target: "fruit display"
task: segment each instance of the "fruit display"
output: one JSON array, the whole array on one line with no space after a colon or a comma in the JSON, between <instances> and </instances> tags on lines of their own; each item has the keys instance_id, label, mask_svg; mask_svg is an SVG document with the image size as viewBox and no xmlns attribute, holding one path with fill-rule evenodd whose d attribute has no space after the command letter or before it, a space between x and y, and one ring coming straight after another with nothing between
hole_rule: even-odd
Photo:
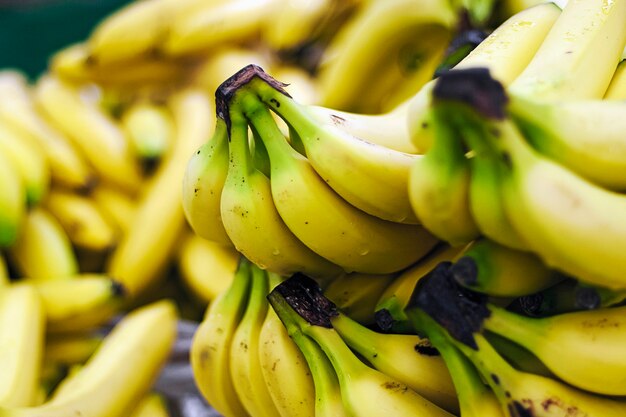
<instances>
[{"instance_id":1,"label":"fruit display","mask_svg":"<svg viewBox=\"0 0 626 417\"><path fill-rule=\"evenodd\" d=\"M622 365L626 344L626 225L621 217L626 207L626 0L261 0L137 0L103 19L85 40L54 52L44 73L32 80L15 68L0 71L0 417L94 417L203 416L210 411L226 417L355 417L387 415L412 417L605 417L626 415L626 384ZM203 411L181 406L184 395L197 395ZM181 376L196 389L178 386Z\"/></svg>"}]
</instances>

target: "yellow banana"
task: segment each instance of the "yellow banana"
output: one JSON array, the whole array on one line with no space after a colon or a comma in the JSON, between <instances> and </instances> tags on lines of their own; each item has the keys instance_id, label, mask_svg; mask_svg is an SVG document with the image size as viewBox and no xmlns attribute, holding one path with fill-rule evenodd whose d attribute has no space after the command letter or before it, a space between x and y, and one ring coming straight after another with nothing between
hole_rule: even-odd
<instances>
[{"instance_id":1,"label":"yellow banana","mask_svg":"<svg viewBox=\"0 0 626 417\"><path fill-rule=\"evenodd\" d=\"M100 210L110 223L115 225L119 234L127 234L132 227L136 209L136 201L130 196L121 190L100 183L90 194L90 198L94 200Z\"/></svg>"},{"instance_id":2,"label":"yellow banana","mask_svg":"<svg viewBox=\"0 0 626 417\"><path fill-rule=\"evenodd\" d=\"M45 323L43 306L37 293L32 286L25 284L15 284L0 292L0 357L0 366L2 370L0 377L0 407L11 407L30 406L35 402L43 356Z\"/></svg>"},{"instance_id":3,"label":"yellow banana","mask_svg":"<svg viewBox=\"0 0 626 417\"><path fill-rule=\"evenodd\" d=\"M5 247L13 245L18 238L26 215L26 193L20 176L11 159L6 155L0 152L0 187L3 191L0 197L0 247Z\"/></svg>"},{"instance_id":4,"label":"yellow banana","mask_svg":"<svg viewBox=\"0 0 626 417\"><path fill-rule=\"evenodd\" d=\"M44 356L44 363L51 364L60 364L64 366L71 366L77 364L84 364L94 353L100 346L104 337L97 334L78 334L76 335L47 335L46 340Z\"/></svg>"},{"instance_id":5,"label":"yellow banana","mask_svg":"<svg viewBox=\"0 0 626 417\"><path fill-rule=\"evenodd\" d=\"M520 95L534 100L547 101L556 101L574 99L603 98L626 43L626 1L586 0L584 1L568 1L559 17L532 59L524 70L508 89L514 95Z\"/></svg>"},{"instance_id":6,"label":"yellow banana","mask_svg":"<svg viewBox=\"0 0 626 417\"><path fill-rule=\"evenodd\" d=\"M61 224L74 246L96 252L102 252L112 249L115 245L118 237L113 227L103 215L95 201L87 197L65 191L52 190L45 200L44 205L47 209Z\"/></svg>"},{"instance_id":7,"label":"yellow banana","mask_svg":"<svg viewBox=\"0 0 626 417\"><path fill-rule=\"evenodd\" d=\"M169 413L165 398L161 395L153 392L146 395L140 402L135 409L131 415L131 417L169 417Z\"/></svg>"},{"instance_id":8,"label":"yellow banana","mask_svg":"<svg viewBox=\"0 0 626 417\"><path fill-rule=\"evenodd\" d=\"M161 159L173 145L173 121L166 108L148 102L137 102L125 111L121 120L122 125L133 147L136 157L141 161L150 164Z\"/></svg>"},{"instance_id":9,"label":"yellow banana","mask_svg":"<svg viewBox=\"0 0 626 417\"><path fill-rule=\"evenodd\" d=\"M488 68L493 77L498 80L505 86L510 85L525 68L534 56L548 33L561 13L561 9L550 1L525 10L512 16L497 28L466 57L454 69L462 69L482 67ZM423 87L414 97L409 100L407 116L408 130L415 146L421 153L426 152L431 145L433 136L426 116L431 100L431 93L435 82L431 81Z\"/></svg>"},{"instance_id":10,"label":"yellow banana","mask_svg":"<svg viewBox=\"0 0 626 417\"><path fill-rule=\"evenodd\" d=\"M206 305L210 304L217 296L231 285L240 256L238 252L231 248L222 246L218 244L204 239L192 233L188 233L181 242L177 258L182 281L201 302Z\"/></svg>"},{"instance_id":11,"label":"yellow banana","mask_svg":"<svg viewBox=\"0 0 626 417\"><path fill-rule=\"evenodd\" d=\"M32 206L38 204L45 196L48 191L50 179L50 173L47 160L42 150L20 132L5 124L0 121L0 151L10 160L12 165L19 175L25 188L27 204Z\"/></svg>"},{"instance_id":12,"label":"yellow banana","mask_svg":"<svg viewBox=\"0 0 626 417\"><path fill-rule=\"evenodd\" d=\"M605 94L604 99L607 100L626 100L626 60L623 59L618 66L614 73L610 83Z\"/></svg>"},{"instance_id":13,"label":"yellow banana","mask_svg":"<svg viewBox=\"0 0 626 417\"><path fill-rule=\"evenodd\" d=\"M252 279L251 263L242 256L235 277L230 287L209 305L203 320L194 336L190 353L190 359L195 381L201 393L216 410L227 417L244 417L249 415L241 402L233 385L230 366L230 353L233 336L245 312Z\"/></svg>"},{"instance_id":14,"label":"yellow banana","mask_svg":"<svg viewBox=\"0 0 626 417\"><path fill-rule=\"evenodd\" d=\"M20 275L36 282L51 280L64 280L78 273L77 259L70 240L60 223L49 212L42 208L33 208L28 213L23 225L23 229L17 241L8 250L9 257Z\"/></svg>"},{"instance_id":15,"label":"yellow banana","mask_svg":"<svg viewBox=\"0 0 626 417\"><path fill-rule=\"evenodd\" d=\"M209 136L213 126L210 116L214 111L210 101L203 93L193 90L186 90L173 97L171 106L176 125L175 148L154 175L141 197L136 210L133 227L121 240L108 262L107 271L124 285L133 297L154 283L161 271L174 255L177 243L184 230L185 218L181 201L181 187L187 162L190 156Z\"/></svg>"},{"instance_id":16,"label":"yellow banana","mask_svg":"<svg viewBox=\"0 0 626 417\"><path fill-rule=\"evenodd\" d=\"M24 76L18 73L3 70L0 74L0 121L30 139L45 155L49 165L51 178L54 183L70 188L80 190L88 189L93 185L94 175L90 167L83 157L60 132L56 130L43 119L34 105L31 91Z\"/></svg>"},{"instance_id":17,"label":"yellow banana","mask_svg":"<svg viewBox=\"0 0 626 417\"><path fill-rule=\"evenodd\" d=\"M149 390L167 359L176 337L176 313L173 304L168 301L161 301L133 311L122 320L105 339L102 346L88 362L74 375L65 381L56 391L53 399L37 407L25 408L0 408L0 417L66 417L78 413L84 417L116 417L129 414L136 406L138 402Z\"/></svg>"},{"instance_id":18,"label":"yellow banana","mask_svg":"<svg viewBox=\"0 0 626 417\"><path fill-rule=\"evenodd\" d=\"M287 49L301 45L312 38L314 34L320 31L320 27L329 17L338 6L331 0L296 0L286 2L279 7L263 28L262 38L267 42L269 46L277 50Z\"/></svg>"},{"instance_id":19,"label":"yellow banana","mask_svg":"<svg viewBox=\"0 0 626 417\"><path fill-rule=\"evenodd\" d=\"M40 79L35 88L35 100L51 122L61 130L71 139L73 144L81 151L103 180L108 181L130 191L137 190L141 180L138 167L133 159L128 142L119 126L94 104L81 98L80 91L75 87L71 86L52 76L45 76Z\"/></svg>"}]
</instances>

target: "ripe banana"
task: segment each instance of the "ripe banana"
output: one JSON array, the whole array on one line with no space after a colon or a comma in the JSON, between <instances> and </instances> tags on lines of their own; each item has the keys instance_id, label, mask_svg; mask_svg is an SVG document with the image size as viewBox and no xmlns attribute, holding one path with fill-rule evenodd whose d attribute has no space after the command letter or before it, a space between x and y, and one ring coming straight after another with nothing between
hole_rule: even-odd
<instances>
[{"instance_id":1,"label":"ripe banana","mask_svg":"<svg viewBox=\"0 0 626 417\"><path fill-rule=\"evenodd\" d=\"M329 0L296 0L285 2L282 4L264 26L262 34L262 38L271 47L277 50L289 49L303 44L312 38L315 33L320 31L320 27L327 20L331 19L333 12L337 7L336 2Z\"/></svg>"},{"instance_id":2,"label":"ripe banana","mask_svg":"<svg viewBox=\"0 0 626 417\"><path fill-rule=\"evenodd\" d=\"M47 323L46 330L51 333L66 333L91 330L109 321L121 308L125 293L124 288L117 282L109 277L99 274L83 274L70 279L42 282L34 284L41 297L45 311Z\"/></svg>"},{"instance_id":3,"label":"ripe banana","mask_svg":"<svg viewBox=\"0 0 626 417\"><path fill-rule=\"evenodd\" d=\"M263 322L267 314L268 304L266 297L269 291L269 285L267 273L254 265L250 265L252 282L245 311L232 337L229 360L231 377L236 394L249 415L254 416L281 417L274 403L264 380L259 354L259 336Z\"/></svg>"},{"instance_id":4,"label":"ripe banana","mask_svg":"<svg viewBox=\"0 0 626 417\"><path fill-rule=\"evenodd\" d=\"M626 61L622 56L622 60L615 71L605 94L604 99L607 100L626 100Z\"/></svg>"},{"instance_id":5,"label":"ripe banana","mask_svg":"<svg viewBox=\"0 0 626 417\"><path fill-rule=\"evenodd\" d=\"M171 105L176 125L175 148L161 165L145 189L137 206L133 225L128 234L124 235L108 261L107 271L112 276L119 280L129 292L131 296L135 296L156 282L160 273L174 255L177 243L184 230L185 222L183 207L180 202L181 194L181 186L189 156L210 136L213 124L209 117L213 112L213 107L207 96L196 90L184 90L172 98Z\"/></svg>"},{"instance_id":6,"label":"ripe banana","mask_svg":"<svg viewBox=\"0 0 626 417\"><path fill-rule=\"evenodd\" d=\"M32 286L25 284L13 284L0 292L0 344L2 353L0 357L0 407L13 407L30 406L35 402L43 356L45 324L44 311L41 301L36 291Z\"/></svg>"},{"instance_id":7,"label":"ripe banana","mask_svg":"<svg viewBox=\"0 0 626 417\"><path fill-rule=\"evenodd\" d=\"M103 336L96 334L79 334L75 335L47 335L46 339L44 355L44 364L60 364L63 366L72 366L78 364L84 364L97 350L102 345Z\"/></svg>"},{"instance_id":8,"label":"ripe banana","mask_svg":"<svg viewBox=\"0 0 626 417\"><path fill-rule=\"evenodd\" d=\"M72 142L84 155L102 179L129 191L137 191L141 180L138 167L132 157L128 142L123 133L116 123L95 105L81 98L80 91L76 88L50 75L40 78L35 88L35 102L53 124L68 136Z\"/></svg>"},{"instance_id":9,"label":"ripe banana","mask_svg":"<svg viewBox=\"0 0 626 417\"><path fill-rule=\"evenodd\" d=\"M22 225L26 216L26 193L20 176L11 159L6 155L0 152L0 187L3 191L0 197L0 247L12 246L16 241L21 233Z\"/></svg>"},{"instance_id":10,"label":"ripe banana","mask_svg":"<svg viewBox=\"0 0 626 417\"><path fill-rule=\"evenodd\" d=\"M451 268L451 273L459 284L475 291L498 297L518 297L535 293L543 290L563 280L564 276L549 268L534 254L509 248L488 239L482 238L472 243L462 256Z\"/></svg>"},{"instance_id":11,"label":"ripe banana","mask_svg":"<svg viewBox=\"0 0 626 417\"><path fill-rule=\"evenodd\" d=\"M92 186L95 179L91 168L82 156L60 132L56 130L43 119L35 107L30 89L25 78L22 74L10 71L1 71L0 76L0 121L30 139L45 155L49 165L51 178L54 183L73 189L82 190L88 189Z\"/></svg>"},{"instance_id":12,"label":"ripe banana","mask_svg":"<svg viewBox=\"0 0 626 417\"><path fill-rule=\"evenodd\" d=\"M136 408L131 415L131 417L168 417L170 416L165 398L161 395L153 392L148 394L141 400L139 404Z\"/></svg>"},{"instance_id":13,"label":"ripe banana","mask_svg":"<svg viewBox=\"0 0 626 417\"><path fill-rule=\"evenodd\" d=\"M78 273L78 263L70 240L60 223L49 212L42 208L37 207L30 210L24 221L20 235L16 242L8 250L8 256L20 275L36 282L41 282L51 280L64 280Z\"/></svg>"},{"instance_id":14,"label":"ripe banana","mask_svg":"<svg viewBox=\"0 0 626 417\"><path fill-rule=\"evenodd\" d=\"M213 136L198 149L188 160L183 180L182 191L182 204L187 221L193 230L198 236L225 246L233 246L224 228L221 217L221 196L228 172L229 160L229 154L228 133L226 125L223 119L218 118L216 124Z\"/></svg>"},{"instance_id":15,"label":"ripe banana","mask_svg":"<svg viewBox=\"0 0 626 417\"><path fill-rule=\"evenodd\" d=\"M512 96L508 107L509 111L523 132L529 143L539 152L593 182L610 189L626 190L626 162L626 142L623 135L626 125L623 115L626 110L626 101L584 100L572 100L556 103L542 103Z\"/></svg>"},{"instance_id":16,"label":"ripe banana","mask_svg":"<svg viewBox=\"0 0 626 417\"><path fill-rule=\"evenodd\" d=\"M337 374L344 405L349 414L356 416L378 416L386 414L397 416L443 416L448 417L452 415L425 399L400 381L370 367L361 361L350 349L328 322L330 315L321 304L312 304L308 300L310 296L309 286L317 286L314 282L308 283L301 287L302 277L295 282L293 278L286 281L273 290L268 297L272 306L279 316L285 316L296 322L303 333L318 343L331 362ZM297 315L305 314L310 322ZM297 306L299 312L293 311L293 306ZM317 301L313 295L313 303Z\"/></svg>"},{"instance_id":17,"label":"ripe banana","mask_svg":"<svg viewBox=\"0 0 626 417\"><path fill-rule=\"evenodd\" d=\"M244 417L249 415L242 404L234 387L230 371L230 353L233 337L245 311L252 280L252 275L250 262L242 256L235 277L230 287L218 296L209 306L203 320L194 336L190 353L190 359L195 381L201 393L214 408L222 414L228 417Z\"/></svg>"},{"instance_id":18,"label":"ripe banana","mask_svg":"<svg viewBox=\"0 0 626 417\"><path fill-rule=\"evenodd\" d=\"M416 313L407 313L411 318L419 323L417 327L424 330L432 344L440 353L448 369L458 396L460 412L463 417L501 417L505 416L492 390L485 385L479 373L472 363L456 348L446 340L445 336L437 325L434 325L428 316L424 317L422 312Z\"/></svg>"},{"instance_id":19,"label":"ripe banana","mask_svg":"<svg viewBox=\"0 0 626 417\"><path fill-rule=\"evenodd\" d=\"M252 109L247 109L246 113L251 123L260 135L269 154L271 166L271 184L273 200L280 215L292 232L306 245L325 258L341 266L349 272L380 273L388 273L398 271L419 259L433 247L436 241L425 229L418 226L393 223L368 215L351 205L334 192L316 172L308 161L288 144L266 108L260 103Z\"/></svg>"},{"instance_id":20,"label":"ripe banana","mask_svg":"<svg viewBox=\"0 0 626 417\"><path fill-rule=\"evenodd\" d=\"M437 105L428 117L434 131L433 143L422 159L414 161L410 174L408 188L410 203L422 225L439 238L454 246L462 246L479 236L479 231L470 209L470 163L466 157L464 148L457 131L451 126L448 119L452 117Z\"/></svg>"},{"instance_id":21,"label":"ripe banana","mask_svg":"<svg viewBox=\"0 0 626 417\"><path fill-rule=\"evenodd\" d=\"M90 198L93 199L98 208L106 218L109 223L114 225L118 235L126 235L132 227L136 210L136 203L133 198L121 190L104 184L98 184L90 194Z\"/></svg>"},{"instance_id":22,"label":"ripe banana","mask_svg":"<svg viewBox=\"0 0 626 417\"><path fill-rule=\"evenodd\" d=\"M312 417L316 415L316 396L312 372L309 368L306 359L290 335L273 308L269 308L259 336L259 353L264 379L281 417ZM270 288L271 290L283 280L279 275L269 272Z\"/></svg>"},{"instance_id":23,"label":"ripe banana","mask_svg":"<svg viewBox=\"0 0 626 417\"><path fill-rule=\"evenodd\" d=\"M159 161L169 150L173 145L173 131L174 129L172 117L165 108L148 102L137 102L125 111L122 117L121 122L126 134L132 145L134 153L139 160L149 165Z\"/></svg>"},{"instance_id":24,"label":"ripe banana","mask_svg":"<svg viewBox=\"0 0 626 417\"><path fill-rule=\"evenodd\" d=\"M335 330L350 348L362 356L377 370L403 383L420 395L442 408L454 414L458 413L459 406L454 386L445 364L438 355L433 353L433 348L428 340L414 335L386 334L376 332L356 322L341 312L329 320Z\"/></svg>"},{"instance_id":25,"label":"ripe banana","mask_svg":"<svg viewBox=\"0 0 626 417\"><path fill-rule=\"evenodd\" d=\"M64 229L68 237L74 246L96 252L104 252L111 249L115 246L118 237L113 227L103 215L98 205L90 198L73 193L54 189L50 192L43 205L59 222Z\"/></svg>"},{"instance_id":26,"label":"ripe banana","mask_svg":"<svg viewBox=\"0 0 626 417\"><path fill-rule=\"evenodd\" d=\"M339 309L351 318L362 324L369 324L374 322L375 316L375 306L381 293L393 282L397 274L373 274L352 273L348 274L344 274L334 279L328 284L324 290L324 296L331 300Z\"/></svg>"},{"instance_id":27,"label":"ripe banana","mask_svg":"<svg viewBox=\"0 0 626 417\"><path fill-rule=\"evenodd\" d=\"M189 232L182 241L177 256L179 270L182 281L204 305L210 304L218 295L229 287L232 282L240 256L238 252L231 248L222 246L218 244L204 239Z\"/></svg>"},{"instance_id":28,"label":"ripe banana","mask_svg":"<svg viewBox=\"0 0 626 417\"><path fill-rule=\"evenodd\" d=\"M319 71L321 104L328 107L361 113L376 113L393 108L419 90L424 83L431 79L450 39L451 31L457 20L454 11L447 2L426 0L417 5L410 0L389 0L380 2L367 2L333 38L324 55Z\"/></svg>"},{"instance_id":29,"label":"ripe banana","mask_svg":"<svg viewBox=\"0 0 626 417\"><path fill-rule=\"evenodd\" d=\"M545 318L529 318L510 312L498 307L489 305L490 316L484 321L484 328L505 337L533 352L557 377L578 388L588 391L606 395L624 395L626 387L623 376L623 363L615 355L623 344L626 337L626 333L623 328L625 307L605 308L596 310L567 313Z\"/></svg>"},{"instance_id":30,"label":"ripe banana","mask_svg":"<svg viewBox=\"0 0 626 417\"><path fill-rule=\"evenodd\" d=\"M42 150L21 133L8 125L0 122L0 152L4 154L10 160L12 165L19 175L24 185L27 204L31 206L37 205L45 196L48 191L50 183L50 172L47 160Z\"/></svg>"},{"instance_id":31,"label":"ripe banana","mask_svg":"<svg viewBox=\"0 0 626 417\"><path fill-rule=\"evenodd\" d=\"M552 101L599 98L603 97L620 58L626 42L626 1L587 0L585 1L569 1L532 59L520 75L509 87L510 94L523 96L533 100Z\"/></svg>"},{"instance_id":32,"label":"ripe banana","mask_svg":"<svg viewBox=\"0 0 626 417\"><path fill-rule=\"evenodd\" d=\"M248 85L260 96L264 103L281 116L296 133L304 148L308 161L315 170L334 191L351 204L367 213L382 219L396 222L414 224L418 222L408 201L407 188L410 167L421 157L392 150L348 135L331 123L320 124L308 114L306 106L301 105L283 93L265 82L255 80Z\"/></svg>"},{"instance_id":33,"label":"ripe banana","mask_svg":"<svg viewBox=\"0 0 626 417\"><path fill-rule=\"evenodd\" d=\"M529 63L542 43L544 39L561 13L561 9L551 2L546 2L513 15L497 28L466 57L454 68L461 69L484 67L488 68L493 77L506 86L510 85ZM421 152L426 152L431 145L433 137L426 115L431 102L431 93L435 82L431 81L420 89L418 93L409 100L407 116L408 129L415 147Z\"/></svg>"},{"instance_id":34,"label":"ripe banana","mask_svg":"<svg viewBox=\"0 0 626 417\"><path fill-rule=\"evenodd\" d=\"M136 406L138 401L148 392L169 355L176 337L176 313L173 304L168 301L160 301L135 310L127 315L104 340L102 346L88 362L74 375L62 383L51 400L37 407L25 408L0 408L0 417L66 417L77 413L84 417L116 417L129 414Z\"/></svg>"},{"instance_id":35,"label":"ripe banana","mask_svg":"<svg viewBox=\"0 0 626 417\"><path fill-rule=\"evenodd\" d=\"M338 276L342 272L341 268L318 255L302 243L287 227L281 218L272 199L270 180L254 166L251 151L248 146L248 123L241 112L231 109L230 114L229 146L230 160L228 172L221 196L221 217L226 232L238 251L259 267L283 275L288 275L301 271L320 278L330 278Z\"/></svg>"}]
</instances>

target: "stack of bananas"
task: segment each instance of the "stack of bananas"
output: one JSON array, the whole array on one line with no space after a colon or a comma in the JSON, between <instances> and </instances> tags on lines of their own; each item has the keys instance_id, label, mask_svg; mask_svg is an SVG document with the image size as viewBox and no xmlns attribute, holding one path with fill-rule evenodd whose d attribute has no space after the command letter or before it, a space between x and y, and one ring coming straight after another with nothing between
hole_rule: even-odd
<instances>
[{"instance_id":1,"label":"stack of bananas","mask_svg":"<svg viewBox=\"0 0 626 417\"><path fill-rule=\"evenodd\" d=\"M626 230L619 216L626 184L626 0L572 0L556 4L533 0L144 0L133 2L101 22L88 39L54 54L47 72L33 83L14 69L0 72L0 417L109 417L168 416L165 399L152 388L175 342L177 318L201 321L189 353L197 387L213 408L225 416L413 416L604 417L626 414L620 354L625 335L623 315ZM116 322L110 334L101 329Z\"/></svg>"}]
</instances>

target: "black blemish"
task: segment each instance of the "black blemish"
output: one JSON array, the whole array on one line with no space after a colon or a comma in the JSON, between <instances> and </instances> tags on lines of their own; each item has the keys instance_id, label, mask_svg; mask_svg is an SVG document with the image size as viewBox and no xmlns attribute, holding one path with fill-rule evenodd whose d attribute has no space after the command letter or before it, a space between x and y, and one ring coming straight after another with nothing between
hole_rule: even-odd
<instances>
[{"instance_id":1,"label":"black blemish","mask_svg":"<svg viewBox=\"0 0 626 417\"><path fill-rule=\"evenodd\" d=\"M97 62L98 61L96 57L92 55L89 55L85 58L84 62L86 67L92 67L96 66Z\"/></svg>"},{"instance_id":2,"label":"black blemish","mask_svg":"<svg viewBox=\"0 0 626 417\"><path fill-rule=\"evenodd\" d=\"M500 385L500 381L498 376L496 374L492 374L490 375L492 380L496 385Z\"/></svg>"},{"instance_id":3,"label":"black blemish","mask_svg":"<svg viewBox=\"0 0 626 417\"><path fill-rule=\"evenodd\" d=\"M198 155L202 152L199 150L195 153Z\"/></svg>"},{"instance_id":4,"label":"black blemish","mask_svg":"<svg viewBox=\"0 0 626 417\"><path fill-rule=\"evenodd\" d=\"M347 120L337 115L331 114L330 117L332 121L336 126L340 126L344 124L346 121Z\"/></svg>"},{"instance_id":5,"label":"black blemish","mask_svg":"<svg viewBox=\"0 0 626 417\"><path fill-rule=\"evenodd\" d=\"M428 339L422 339L419 343L414 346L414 348L419 354L427 356L439 356L440 354L438 350L432 345Z\"/></svg>"},{"instance_id":6,"label":"black blemish","mask_svg":"<svg viewBox=\"0 0 626 417\"><path fill-rule=\"evenodd\" d=\"M297 273L277 286L271 293L279 293L284 299L293 309L298 314L310 324L328 328L332 328L330 318L338 314L336 306L327 298L322 294L322 290L315 280L301 273Z\"/></svg>"},{"instance_id":7,"label":"black blemish","mask_svg":"<svg viewBox=\"0 0 626 417\"><path fill-rule=\"evenodd\" d=\"M508 410L511 417L533 417L534 415L531 409L524 407L524 405L517 401L513 401L507 405Z\"/></svg>"},{"instance_id":8,"label":"black blemish","mask_svg":"<svg viewBox=\"0 0 626 417\"><path fill-rule=\"evenodd\" d=\"M424 129L427 129L429 126L430 125L426 122L422 122L421 126L423 130Z\"/></svg>"},{"instance_id":9,"label":"black blemish","mask_svg":"<svg viewBox=\"0 0 626 417\"><path fill-rule=\"evenodd\" d=\"M373 358L377 358L378 356L378 355L376 352L373 356Z\"/></svg>"},{"instance_id":10,"label":"black blemish","mask_svg":"<svg viewBox=\"0 0 626 417\"><path fill-rule=\"evenodd\" d=\"M269 101L273 104L274 104L274 106L278 108L280 107L280 103L275 98L271 98Z\"/></svg>"},{"instance_id":11,"label":"black blemish","mask_svg":"<svg viewBox=\"0 0 626 417\"><path fill-rule=\"evenodd\" d=\"M389 332L392 328L395 321L392 316L388 309L381 309L375 312L375 322L379 329L380 329L384 332Z\"/></svg>"},{"instance_id":12,"label":"black blemish","mask_svg":"<svg viewBox=\"0 0 626 417\"><path fill-rule=\"evenodd\" d=\"M487 295L477 293L459 285L452 277L450 272L451 262L442 262L418 282L411 296L407 309L420 308L449 332L452 337L474 349L478 349L472 334L481 330L484 319L489 317L490 313L486 305L487 301Z\"/></svg>"},{"instance_id":13,"label":"black blemish","mask_svg":"<svg viewBox=\"0 0 626 417\"><path fill-rule=\"evenodd\" d=\"M510 391L505 391L505 395L507 398L511 398L511 394Z\"/></svg>"},{"instance_id":14,"label":"black blemish","mask_svg":"<svg viewBox=\"0 0 626 417\"><path fill-rule=\"evenodd\" d=\"M226 80L218 87L215 93L216 111L217 116L225 121L230 132L229 104L237 90L250 82L255 78L259 78L284 95L291 97L283 88L288 85L278 81L269 75L260 67L253 64L244 67Z\"/></svg>"},{"instance_id":15,"label":"black blemish","mask_svg":"<svg viewBox=\"0 0 626 417\"><path fill-rule=\"evenodd\" d=\"M111 288L112 294L116 297L123 297L127 295L127 290L125 286L121 283L119 281L113 280L112 280L111 284Z\"/></svg>"},{"instance_id":16,"label":"black blemish","mask_svg":"<svg viewBox=\"0 0 626 417\"><path fill-rule=\"evenodd\" d=\"M471 286L477 284L478 280L478 267L474 259L468 256L465 256L460 259L450 268L450 272L453 278L460 284L466 286Z\"/></svg>"},{"instance_id":17,"label":"black blemish","mask_svg":"<svg viewBox=\"0 0 626 417\"><path fill-rule=\"evenodd\" d=\"M507 152L502 152L501 157L502 161L507 169L512 169L512 162L510 154Z\"/></svg>"},{"instance_id":18,"label":"black blemish","mask_svg":"<svg viewBox=\"0 0 626 417\"><path fill-rule=\"evenodd\" d=\"M508 100L506 93L501 83L491 77L489 70L486 68L469 68L467 69L454 69L444 73L436 81L433 91L433 98L441 100L448 100L457 101L468 105L476 111L486 117L501 120L505 118L505 106Z\"/></svg>"}]
</instances>

